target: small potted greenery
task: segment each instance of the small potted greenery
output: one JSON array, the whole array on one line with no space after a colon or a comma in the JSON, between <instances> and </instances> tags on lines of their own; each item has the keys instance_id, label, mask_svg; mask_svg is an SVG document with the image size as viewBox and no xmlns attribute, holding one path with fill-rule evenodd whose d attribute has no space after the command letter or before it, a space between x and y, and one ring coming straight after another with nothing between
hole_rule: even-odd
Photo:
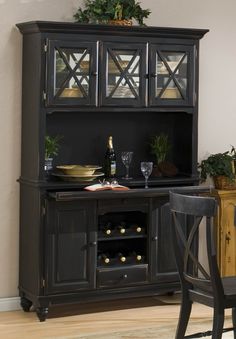
<instances>
[{"instance_id":1,"label":"small potted greenery","mask_svg":"<svg viewBox=\"0 0 236 339\"><path fill-rule=\"evenodd\" d=\"M202 181L206 180L208 176L213 178L215 188L220 189L236 189L235 178L235 174L234 163L236 156L234 147L232 147L231 151L227 151L222 153L211 154L207 159L201 161L198 167L200 170L200 176Z\"/></svg>"},{"instance_id":2,"label":"small potted greenery","mask_svg":"<svg viewBox=\"0 0 236 339\"><path fill-rule=\"evenodd\" d=\"M135 19L140 25L144 25L143 19L149 16L151 12L149 9L142 9L139 2L135 0L85 0L84 5L84 10L80 6L74 16L76 22L85 23L103 23L125 25L132 25L132 19Z\"/></svg>"},{"instance_id":3,"label":"small potted greenery","mask_svg":"<svg viewBox=\"0 0 236 339\"><path fill-rule=\"evenodd\" d=\"M150 144L151 152L155 157L156 161L155 162L153 173L156 176L162 176L160 175L169 176L173 176L177 174L177 169L173 164L168 161L166 161L166 158L171 148L171 145L168 139L168 135L161 133L160 135L156 135L152 137L151 138Z\"/></svg>"},{"instance_id":4,"label":"small potted greenery","mask_svg":"<svg viewBox=\"0 0 236 339\"><path fill-rule=\"evenodd\" d=\"M56 136L54 137L47 135L45 137L45 171L49 171L53 168L52 164L54 155L55 156L58 155L59 145L59 141L63 138L60 136Z\"/></svg>"}]
</instances>

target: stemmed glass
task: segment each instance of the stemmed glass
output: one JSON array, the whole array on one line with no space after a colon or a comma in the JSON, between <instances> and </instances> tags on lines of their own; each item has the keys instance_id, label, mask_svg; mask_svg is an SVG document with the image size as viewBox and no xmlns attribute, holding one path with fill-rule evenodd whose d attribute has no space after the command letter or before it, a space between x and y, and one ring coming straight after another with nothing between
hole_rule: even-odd
<instances>
[{"instance_id":1,"label":"stemmed glass","mask_svg":"<svg viewBox=\"0 0 236 339\"><path fill-rule=\"evenodd\" d=\"M141 171L145 178L145 188L148 188L148 179L152 172L153 168L153 162L141 162Z\"/></svg>"},{"instance_id":2,"label":"stemmed glass","mask_svg":"<svg viewBox=\"0 0 236 339\"><path fill-rule=\"evenodd\" d=\"M127 180L129 179L133 179L130 177L129 176L129 167L132 160L133 152L130 152L126 151L121 153L121 158L123 163L126 168L126 173L125 177L122 178Z\"/></svg>"}]
</instances>

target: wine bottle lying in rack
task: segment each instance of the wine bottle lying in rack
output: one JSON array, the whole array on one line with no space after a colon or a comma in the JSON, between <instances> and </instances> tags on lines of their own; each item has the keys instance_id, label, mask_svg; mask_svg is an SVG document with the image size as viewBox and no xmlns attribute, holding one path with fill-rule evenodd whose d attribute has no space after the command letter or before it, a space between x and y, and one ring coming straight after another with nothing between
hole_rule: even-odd
<instances>
[{"instance_id":1,"label":"wine bottle lying in rack","mask_svg":"<svg viewBox=\"0 0 236 339\"><path fill-rule=\"evenodd\" d=\"M120 225L117 226L117 230L118 230L120 234L125 234L126 232L126 223L125 222L121 222Z\"/></svg>"},{"instance_id":2,"label":"wine bottle lying in rack","mask_svg":"<svg viewBox=\"0 0 236 339\"><path fill-rule=\"evenodd\" d=\"M130 253L129 252L129 257L133 260L137 262L141 262L142 261L144 256L141 254L134 251Z\"/></svg>"},{"instance_id":3,"label":"wine bottle lying in rack","mask_svg":"<svg viewBox=\"0 0 236 339\"><path fill-rule=\"evenodd\" d=\"M121 253L119 253L118 252L117 257L121 263L125 263L127 259L126 260L126 256Z\"/></svg>"},{"instance_id":4,"label":"wine bottle lying in rack","mask_svg":"<svg viewBox=\"0 0 236 339\"><path fill-rule=\"evenodd\" d=\"M130 227L133 232L138 233L142 233L144 229L142 228L144 227L142 227L137 224L132 224Z\"/></svg>"},{"instance_id":5,"label":"wine bottle lying in rack","mask_svg":"<svg viewBox=\"0 0 236 339\"><path fill-rule=\"evenodd\" d=\"M112 226L111 222L106 223L108 224L103 225L103 227L101 227L102 232L107 236L110 236L112 233Z\"/></svg>"},{"instance_id":6,"label":"wine bottle lying in rack","mask_svg":"<svg viewBox=\"0 0 236 339\"><path fill-rule=\"evenodd\" d=\"M102 264L108 264L110 263L110 259L108 254L104 253L103 253L99 255L98 258L99 262Z\"/></svg>"}]
</instances>

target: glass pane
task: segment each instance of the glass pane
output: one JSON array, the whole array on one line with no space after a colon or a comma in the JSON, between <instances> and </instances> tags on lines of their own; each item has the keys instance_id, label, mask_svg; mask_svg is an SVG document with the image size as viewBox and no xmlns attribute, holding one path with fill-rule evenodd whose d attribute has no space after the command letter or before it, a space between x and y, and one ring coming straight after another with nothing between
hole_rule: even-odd
<instances>
[{"instance_id":1,"label":"glass pane","mask_svg":"<svg viewBox=\"0 0 236 339\"><path fill-rule=\"evenodd\" d=\"M106 96L113 98L133 98L138 97L139 93L139 84L140 78L139 74L140 70L140 56L138 55L136 50L123 51L119 50L109 50L107 57L107 77Z\"/></svg>"},{"instance_id":2,"label":"glass pane","mask_svg":"<svg viewBox=\"0 0 236 339\"><path fill-rule=\"evenodd\" d=\"M54 95L58 95L60 97L87 97L89 92L89 83L90 55L88 50L83 48L74 50L75 49L63 48L55 49L55 59L54 72L55 76L54 91Z\"/></svg>"},{"instance_id":3,"label":"glass pane","mask_svg":"<svg viewBox=\"0 0 236 339\"><path fill-rule=\"evenodd\" d=\"M157 73L155 88L156 86L156 97L160 97L162 99L185 99L187 92L187 64L188 60L185 52L162 51L156 54L156 75Z\"/></svg>"}]
</instances>

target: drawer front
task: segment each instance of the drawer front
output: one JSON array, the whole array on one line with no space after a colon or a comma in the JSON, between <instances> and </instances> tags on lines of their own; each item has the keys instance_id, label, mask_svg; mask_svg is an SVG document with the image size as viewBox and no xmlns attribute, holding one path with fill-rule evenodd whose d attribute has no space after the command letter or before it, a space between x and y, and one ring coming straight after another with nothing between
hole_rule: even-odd
<instances>
[{"instance_id":1,"label":"drawer front","mask_svg":"<svg viewBox=\"0 0 236 339\"><path fill-rule=\"evenodd\" d=\"M139 284L140 283L144 283L148 281L148 265L140 265L136 267L119 268L109 269L103 269L97 270L97 286L98 288L109 287L116 287Z\"/></svg>"},{"instance_id":2,"label":"drawer front","mask_svg":"<svg viewBox=\"0 0 236 339\"><path fill-rule=\"evenodd\" d=\"M98 202L98 212L101 214L108 212L125 211L131 211L135 210L142 211L146 212L148 210L148 206L149 200L144 198L142 199L129 199L123 198L125 199L121 199L107 200L108 199L100 200Z\"/></svg>"}]
</instances>

